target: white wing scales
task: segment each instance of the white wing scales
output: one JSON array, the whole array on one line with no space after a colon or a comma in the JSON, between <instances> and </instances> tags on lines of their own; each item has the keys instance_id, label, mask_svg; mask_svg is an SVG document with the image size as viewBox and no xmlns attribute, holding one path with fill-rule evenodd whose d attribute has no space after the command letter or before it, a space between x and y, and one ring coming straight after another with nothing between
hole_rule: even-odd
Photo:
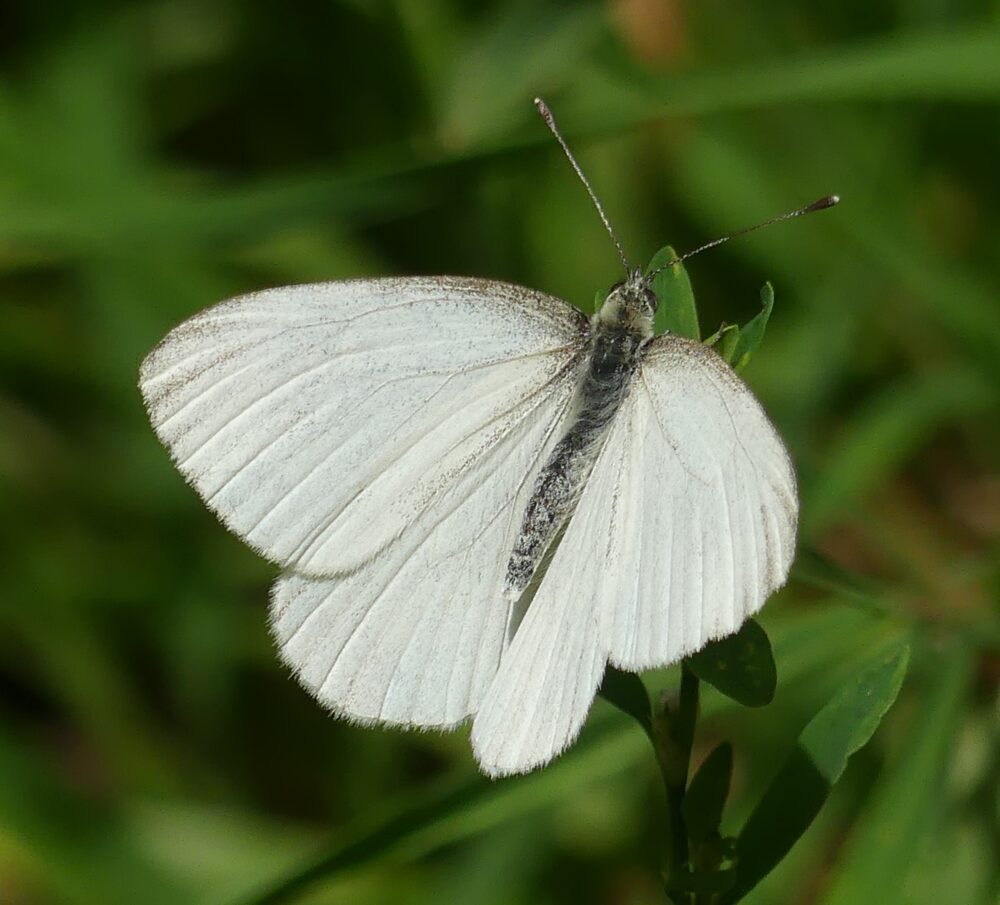
<instances>
[{"instance_id":1,"label":"white wing scales","mask_svg":"<svg viewBox=\"0 0 1000 905\"><path fill-rule=\"evenodd\" d=\"M605 591L604 561L600 553L607 530L606 511L601 508L609 501L617 475L614 466L618 456L608 443L584 489L572 520L508 649L474 719L471 741L482 770L493 777L527 771L552 759L568 746L582 727L602 677L607 658L603 632L604 608L613 603Z\"/></svg>"},{"instance_id":2,"label":"white wing scales","mask_svg":"<svg viewBox=\"0 0 1000 905\"><path fill-rule=\"evenodd\" d=\"M584 317L558 299L508 284L460 278L414 278L326 283L271 290L227 301L181 324L144 360L139 381L154 427L185 476L228 527L270 559L307 574L328 575L353 569L390 544L424 512L436 495L544 397L546 385L576 359L585 327Z\"/></svg>"},{"instance_id":3,"label":"white wing scales","mask_svg":"<svg viewBox=\"0 0 1000 905\"><path fill-rule=\"evenodd\" d=\"M607 610L610 619L607 642L610 662L624 669L637 671L682 659L713 639L732 633L785 581L793 558L797 517L795 474L783 443L758 402L736 374L706 345L676 337L665 336L654 340L608 441L626 438L625 466L612 493L614 517L608 521L607 563L621 577Z\"/></svg>"},{"instance_id":4,"label":"white wing scales","mask_svg":"<svg viewBox=\"0 0 1000 905\"><path fill-rule=\"evenodd\" d=\"M615 419L563 539L473 723L472 743L484 771L494 776L522 772L546 762L570 745L582 727L607 661L633 672L674 662L738 628L785 581L793 556L797 511L794 473L783 445L756 399L723 361L703 344L665 335L653 341L624 404Z\"/></svg>"},{"instance_id":5,"label":"white wing scales","mask_svg":"<svg viewBox=\"0 0 1000 905\"><path fill-rule=\"evenodd\" d=\"M506 560L501 552L512 548L536 472L556 440L576 381L574 372L555 380L543 404L513 427L500 442L436 498L420 520L419 531L410 530L361 569L339 578L309 578L289 572L274 585L271 625L283 657L310 691L333 712L361 721L441 728L455 726L477 710L495 673L505 641L509 604L502 592Z\"/></svg>"}]
</instances>

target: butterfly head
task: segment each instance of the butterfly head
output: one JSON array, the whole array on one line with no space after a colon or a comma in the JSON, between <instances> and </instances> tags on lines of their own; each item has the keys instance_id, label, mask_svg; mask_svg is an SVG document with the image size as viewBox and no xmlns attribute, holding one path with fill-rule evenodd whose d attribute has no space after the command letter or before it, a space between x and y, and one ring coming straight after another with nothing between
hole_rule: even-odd
<instances>
[{"instance_id":1,"label":"butterfly head","mask_svg":"<svg viewBox=\"0 0 1000 905\"><path fill-rule=\"evenodd\" d=\"M650 281L638 270L631 270L627 278L612 288L595 317L598 324L609 326L619 326L646 336L651 336L653 331L653 320L658 304L658 299L651 287Z\"/></svg>"}]
</instances>

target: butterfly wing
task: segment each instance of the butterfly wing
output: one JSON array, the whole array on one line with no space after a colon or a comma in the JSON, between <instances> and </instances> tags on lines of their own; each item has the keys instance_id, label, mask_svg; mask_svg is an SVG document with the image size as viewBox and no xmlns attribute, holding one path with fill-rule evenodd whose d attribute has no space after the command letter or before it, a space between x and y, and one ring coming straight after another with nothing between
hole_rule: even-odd
<instances>
[{"instance_id":1,"label":"butterfly wing","mask_svg":"<svg viewBox=\"0 0 1000 905\"><path fill-rule=\"evenodd\" d=\"M543 416L558 378L575 367L586 330L586 318L563 301L517 286L471 278L413 278L346 281L281 288L236 298L200 313L174 329L141 365L140 384L154 428L186 478L229 528L273 561L307 575L324 576L352 570L407 533L433 509L435 500L463 474L475 472L484 458L526 419ZM510 487L524 475L509 475Z\"/></svg>"},{"instance_id":2,"label":"butterfly wing","mask_svg":"<svg viewBox=\"0 0 1000 905\"><path fill-rule=\"evenodd\" d=\"M607 661L633 672L674 662L738 628L786 579L794 551L797 503L794 473L783 444L756 399L734 373L708 346L673 336L662 336L651 342L627 398L613 423L569 526L521 626L505 653L473 726L472 743L484 771L496 775L524 771L550 760L570 744L582 727Z\"/></svg>"},{"instance_id":3,"label":"butterfly wing","mask_svg":"<svg viewBox=\"0 0 1000 905\"><path fill-rule=\"evenodd\" d=\"M798 509L795 473L785 447L759 402L731 368L709 346L667 334L654 340L642 363L627 407L613 429L631 438L623 455L622 472L629 477L614 489L606 558L617 565L616 605L608 611L608 653L613 664L634 671L677 661L702 647L709 641L732 633L785 582L794 554Z\"/></svg>"},{"instance_id":4,"label":"butterfly wing","mask_svg":"<svg viewBox=\"0 0 1000 905\"><path fill-rule=\"evenodd\" d=\"M272 628L283 657L303 684L335 714L365 722L444 728L455 725L477 710L496 669L505 641L511 602L502 593L508 553L513 547L536 474L557 439L578 377L572 369L549 384L544 400L477 459L476 468L463 471L436 496L418 521L395 542L354 572L328 579L288 573L277 581L272 598Z\"/></svg>"},{"instance_id":5,"label":"butterfly wing","mask_svg":"<svg viewBox=\"0 0 1000 905\"><path fill-rule=\"evenodd\" d=\"M483 697L483 702L473 721L471 744L482 770L493 777L526 772L551 760L568 746L580 731L603 673L607 657L602 628L603 609L615 603L605 596L604 554L607 538L606 506L612 498L618 477L613 466L620 458L614 448L623 445L625 436L610 437L597 461L563 537L519 626L500 660L499 667Z\"/></svg>"}]
</instances>

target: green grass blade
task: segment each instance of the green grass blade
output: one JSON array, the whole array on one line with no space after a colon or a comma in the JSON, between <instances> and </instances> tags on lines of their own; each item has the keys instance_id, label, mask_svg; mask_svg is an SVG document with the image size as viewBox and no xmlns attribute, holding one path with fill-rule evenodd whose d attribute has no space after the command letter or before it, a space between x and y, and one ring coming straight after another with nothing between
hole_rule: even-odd
<instances>
[{"instance_id":1,"label":"green grass blade","mask_svg":"<svg viewBox=\"0 0 1000 905\"><path fill-rule=\"evenodd\" d=\"M634 71L620 72L594 68L577 79L570 101L577 119L609 129L627 128L645 120L680 115L699 115L810 101L857 101L913 99L988 100L1000 96L1000 30L994 25L978 25L969 28L908 33L845 44L792 59L736 69L728 68L677 77L650 77L643 83Z\"/></svg>"}]
</instances>

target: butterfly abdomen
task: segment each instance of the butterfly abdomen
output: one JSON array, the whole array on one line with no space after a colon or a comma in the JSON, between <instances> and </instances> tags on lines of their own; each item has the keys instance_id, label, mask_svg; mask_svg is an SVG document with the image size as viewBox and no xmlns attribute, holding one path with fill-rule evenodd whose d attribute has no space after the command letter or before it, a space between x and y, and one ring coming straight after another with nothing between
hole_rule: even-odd
<instances>
[{"instance_id":1,"label":"butterfly abdomen","mask_svg":"<svg viewBox=\"0 0 1000 905\"><path fill-rule=\"evenodd\" d=\"M578 390L576 404L577 415L552 451L537 477L523 517L520 531L509 559L504 592L511 599L519 598L530 583L548 549L573 512L613 418L626 396L646 338L620 325L599 325L595 331L586 373Z\"/></svg>"}]
</instances>

